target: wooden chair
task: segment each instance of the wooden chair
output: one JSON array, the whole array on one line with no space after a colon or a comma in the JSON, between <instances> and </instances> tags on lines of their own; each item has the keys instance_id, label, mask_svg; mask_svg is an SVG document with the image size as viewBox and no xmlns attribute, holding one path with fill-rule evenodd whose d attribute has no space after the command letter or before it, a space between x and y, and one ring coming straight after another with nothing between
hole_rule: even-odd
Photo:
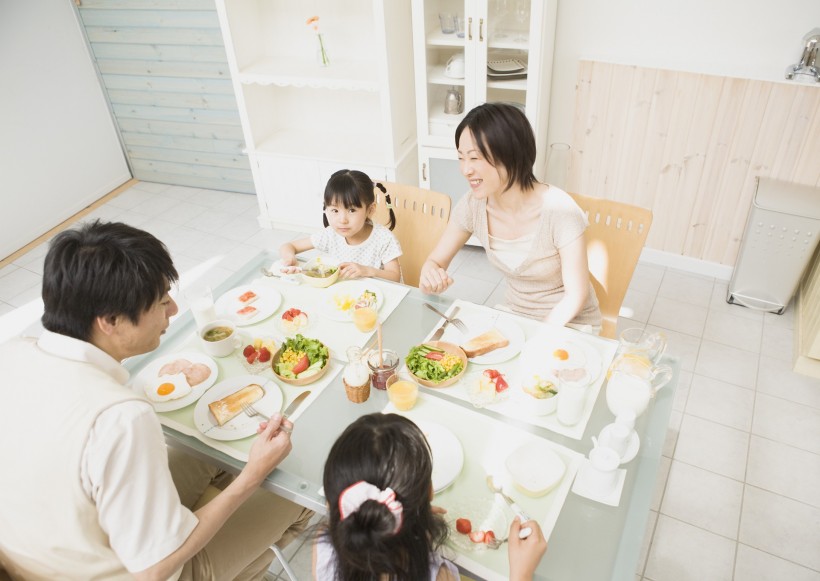
<instances>
[{"instance_id":1,"label":"wooden chair","mask_svg":"<svg viewBox=\"0 0 820 581\"><path fill-rule=\"evenodd\" d=\"M399 259L404 283L408 285L418 287L421 267L439 240L447 225L451 208L451 198L445 194L412 186L388 182L381 182L390 196L396 219L396 225L393 232L401 245L403 254ZM389 224L389 212L385 202L384 195L378 188L374 188L377 206L373 219L377 222L385 225Z\"/></svg>"},{"instance_id":2,"label":"wooden chair","mask_svg":"<svg viewBox=\"0 0 820 581\"><path fill-rule=\"evenodd\" d=\"M615 201L570 193L572 197L589 218L589 228L585 232L591 280L599 302L603 320L601 335L610 338L615 338L619 312L646 239L652 222L652 210Z\"/></svg>"}]
</instances>

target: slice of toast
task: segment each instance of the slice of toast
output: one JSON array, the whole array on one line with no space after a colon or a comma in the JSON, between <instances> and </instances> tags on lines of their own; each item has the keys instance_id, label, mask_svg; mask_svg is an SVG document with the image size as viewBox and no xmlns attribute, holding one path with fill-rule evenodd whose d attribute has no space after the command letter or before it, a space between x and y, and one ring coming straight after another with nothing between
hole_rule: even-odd
<instances>
[{"instance_id":1,"label":"slice of toast","mask_svg":"<svg viewBox=\"0 0 820 581\"><path fill-rule=\"evenodd\" d=\"M488 353L492 351L509 345L509 341L501 332L494 328L486 332L471 339L466 343L461 346L468 358L476 357Z\"/></svg>"},{"instance_id":2,"label":"slice of toast","mask_svg":"<svg viewBox=\"0 0 820 581\"><path fill-rule=\"evenodd\" d=\"M261 386L257 384L250 384L237 391L221 399L209 403L208 406L219 426L223 425L231 420L242 412L242 404L253 404L264 396L265 392Z\"/></svg>"}]
</instances>

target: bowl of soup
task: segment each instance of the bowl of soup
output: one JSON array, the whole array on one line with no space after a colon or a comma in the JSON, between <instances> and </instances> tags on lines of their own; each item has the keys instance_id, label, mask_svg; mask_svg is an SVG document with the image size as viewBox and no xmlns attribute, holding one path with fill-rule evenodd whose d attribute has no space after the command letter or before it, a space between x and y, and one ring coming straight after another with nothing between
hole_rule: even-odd
<instances>
[{"instance_id":1,"label":"bowl of soup","mask_svg":"<svg viewBox=\"0 0 820 581\"><path fill-rule=\"evenodd\" d=\"M325 256L319 256L309 261L302 267L301 272L304 281L309 285L320 288L325 288L330 286L338 280L339 274L339 263L335 259Z\"/></svg>"},{"instance_id":2,"label":"bowl of soup","mask_svg":"<svg viewBox=\"0 0 820 581\"><path fill-rule=\"evenodd\" d=\"M201 348L211 357L224 357L231 354L240 345L241 339L236 330L235 323L226 319L211 322L204 326L199 332Z\"/></svg>"}]
</instances>

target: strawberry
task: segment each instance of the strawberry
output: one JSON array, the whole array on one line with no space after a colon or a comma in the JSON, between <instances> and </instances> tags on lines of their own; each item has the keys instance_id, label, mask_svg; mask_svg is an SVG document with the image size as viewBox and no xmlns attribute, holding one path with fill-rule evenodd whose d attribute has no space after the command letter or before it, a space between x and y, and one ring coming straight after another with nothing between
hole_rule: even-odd
<instances>
[{"instance_id":1,"label":"strawberry","mask_svg":"<svg viewBox=\"0 0 820 581\"><path fill-rule=\"evenodd\" d=\"M425 358L436 361L440 361L443 358L444 354L440 352L432 351L425 355Z\"/></svg>"},{"instance_id":2,"label":"strawberry","mask_svg":"<svg viewBox=\"0 0 820 581\"><path fill-rule=\"evenodd\" d=\"M503 376L501 374L495 379L495 383L496 393L500 393L506 390L509 386Z\"/></svg>"},{"instance_id":3,"label":"strawberry","mask_svg":"<svg viewBox=\"0 0 820 581\"><path fill-rule=\"evenodd\" d=\"M303 355L301 359L296 363L292 369L292 374L297 375L303 372L309 367L310 363L307 355Z\"/></svg>"},{"instance_id":4,"label":"strawberry","mask_svg":"<svg viewBox=\"0 0 820 581\"><path fill-rule=\"evenodd\" d=\"M464 518L460 518L456 520L456 530L460 533L465 534L469 534L472 529L471 520Z\"/></svg>"},{"instance_id":5,"label":"strawberry","mask_svg":"<svg viewBox=\"0 0 820 581\"><path fill-rule=\"evenodd\" d=\"M484 543L488 544L492 544L496 537L495 536L494 531L490 530L485 532L484 541Z\"/></svg>"},{"instance_id":6,"label":"strawberry","mask_svg":"<svg viewBox=\"0 0 820 581\"><path fill-rule=\"evenodd\" d=\"M247 358L247 356L248 358L251 354L256 352L256 350L253 345L248 345L244 348L243 352L243 356Z\"/></svg>"},{"instance_id":7,"label":"strawberry","mask_svg":"<svg viewBox=\"0 0 820 581\"><path fill-rule=\"evenodd\" d=\"M500 372L494 369L488 369L484 371L484 375L490 379L494 379L500 376Z\"/></svg>"},{"instance_id":8,"label":"strawberry","mask_svg":"<svg viewBox=\"0 0 820 581\"><path fill-rule=\"evenodd\" d=\"M289 310L282 314L282 319L287 321L291 321L293 320L293 316L290 310Z\"/></svg>"},{"instance_id":9,"label":"strawberry","mask_svg":"<svg viewBox=\"0 0 820 581\"><path fill-rule=\"evenodd\" d=\"M302 311L296 308L295 308L290 309L290 310L293 316L296 317L302 313Z\"/></svg>"},{"instance_id":10,"label":"strawberry","mask_svg":"<svg viewBox=\"0 0 820 581\"><path fill-rule=\"evenodd\" d=\"M253 364L256 360L258 356L258 353L254 350L251 354L246 357L246 359L249 364Z\"/></svg>"},{"instance_id":11,"label":"strawberry","mask_svg":"<svg viewBox=\"0 0 820 581\"><path fill-rule=\"evenodd\" d=\"M470 540L475 543L483 543L485 540L486 534L484 531L480 531L476 530L478 531L473 531L469 533Z\"/></svg>"},{"instance_id":12,"label":"strawberry","mask_svg":"<svg viewBox=\"0 0 820 581\"><path fill-rule=\"evenodd\" d=\"M262 347L259 352L258 359L259 362L264 363L270 360L271 358L271 353L266 347Z\"/></svg>"}]
</instances>

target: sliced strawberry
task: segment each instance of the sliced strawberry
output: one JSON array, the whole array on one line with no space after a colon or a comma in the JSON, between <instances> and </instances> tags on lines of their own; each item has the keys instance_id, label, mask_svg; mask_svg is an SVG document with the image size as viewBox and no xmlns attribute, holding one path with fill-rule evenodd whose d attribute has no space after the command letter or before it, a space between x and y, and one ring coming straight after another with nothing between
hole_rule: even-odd
<instances>
[{"instance_id":1,"label":"sliced strawberry","mask_svg":"<svg viewBox=\"0 0 820 581\"><path fill-rule=\"evenodd\" d=\"M246 357L246 359L249 364L252 364L257 360L258 356L258 352L255 351Z\"/></svg>"},{"instance_id":2,"label":"sliced strawberry","mask_svg":"<svg viewBox=\"0 0 820 581\"><path fill-rule=\"evenodd\" d=\"M500 393L506 390L509 386L503 376L500 373L499 376L495 378L495 383L496 393Z\"/></svg>"},{"instance_id":3,"label":"sliced strawberry","mask_svg":"<svg viewBox=\"0 0 820 581\"><path fill-rule=\"evenodd\" d=\"M476 530L469 533L469 537L472 542L477 543L483 543L485 540L486 534L484 531L480 531Z\"/></svg>"},{"instance_id":4,"label":"sliced strawberry","mask_svg":"<svg viewBox=\"0 0 820 581\"><path fill-rule=\"evenodd\" d=\"M293 316L290 310L289 310L284 313L283 312L282 319L284 320L291 321L293 320Z\"/></svg>"},{"instance_id":5,"label":"sliced strawberry","mask_svg":"<svg viewBox=\"0 0 820 581\"><path fill-rule=\"evenodd\" d=\"M256 351L256 350L253 345L248 345L244 348L243 352L243 356L247 358L249 356Z\"/></svg>"},{"instance_id":6,"label":"sliced strawberry","mask_svg":"<svg viewBox=\"0 0 820 581\"><path fill-rule=\"evenodd\" d=\"M501 375L500 372L494 369L488 369L484 371L484 375L491 379L495 379Z\"/></svg>"},{"instance_id":7,"label":"sliced strawberry","mask_svg":"<svg viewBox=\"0 0 820 581\"><path fill-rule=\"evenodd\" d=\"M310 363L307 355L303 355L302 357L292 369L292 374L297 375L303 372L309 367Z\"/></svg>"},{"instance_id":8,"label":"sliced strawberry","mask_svg":"<svg viewBox=\"0 0 820 581\"><path fill-rule=\"evenodd\" d=\"M444 355L442 352L431 351L425 355L425 358L432 360L438 361L442 359Z\"/></svg>"},{"instance_id":9,"label":"sliced strawberry","mask_svg":"<svg viewBox=\"0 0 820 581\"><path fill-rule=\"evenodd\" d=\"M484 537L484 543L488 544L492 544L495 540L495 536L494 531L490 530L485 532Z\"/></svg>"},{"instance_id":10,"label":"sliced strawberry","mask_svg":"<svg viewBox=\"0 0 820 581\"><path fill-rule=\"evenodd\" d=\"M456 520L456 530L460 533L465 534L469 534L472 529L471 520L464 518L460 518Z\"/></svg>"},{"instance_id":11,"label":"sliced strawberry","mask_svg":"<svg viewBox=\"0 0 820 581\"><path fill-rule=\"evenodd\" d=\"M259 352L258 357L258 361L264 363L270 360L271 358L271 353L267 348L263 347L262 347Z\"/></svg>"},{"instance_id":12,"label":"sliced strawberry","mask_svg":"<svg viewBox=\"0 0 820 581\"><path fill-rule=\"evenodd\" d=\"M291 311L294 317L295 317L301 314L303 312L297 308L292 308Z\"/></svg>"}]
</instances>

